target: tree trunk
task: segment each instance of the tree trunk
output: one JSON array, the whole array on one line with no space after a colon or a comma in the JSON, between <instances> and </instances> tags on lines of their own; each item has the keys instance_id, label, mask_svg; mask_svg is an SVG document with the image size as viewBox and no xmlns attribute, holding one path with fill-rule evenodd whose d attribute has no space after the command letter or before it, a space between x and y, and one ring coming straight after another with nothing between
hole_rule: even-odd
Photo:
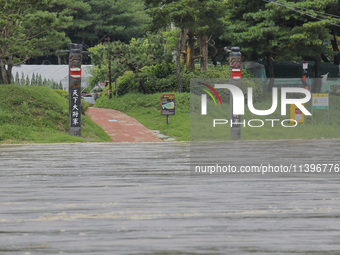
<instances>
[{"instance_id":1,"label":"tree trunk","mask_svg":"<svg viewBox=\"0 0 340 255\"><path fill-rule=\"evenodd\" d=\"M187 65L186 65L188 70L193 71L195 70L194 59L194 45L195 41L194 34L190 33L188 33L188 39L187 56Z\"/></svg>"},{"instance_id":2,"label":"tree trunk","mask_svg":"<svg viewBox=\"0 0 340 255\"><path fill-rule=\"evenodd\" d=\"M268 67L268 72L269 70L268 74L269 82L267 90L269 92L271 92L274 85L274 67L272 57L270 53L268 55L267 53L266 59L267 57Z\"/></svg>"},{"instance_id":3,"label":"tree trunk","mask_svg":"<svg viewBox=\"0 0 340 255\"><path fill-rule=\"evenodd\" d=\"M165 39L163 39L164 49L164 53L167 53L167 40ZM166 32L167 31L167 27L165 24L163 27L163 32Z\"/></svg>"},{"instance_id":4,"label":"tree trunk","mask_svg":"<svg viewBox=\"0 0 340 255\"><path fill-rule=\"evenodd\" d=\"M210 44L210 38L209 41L208 41L209 45L209 46L213 48L215 52L211 57L211 59L213 63L213 64L216 68L217 64L216 57L218 53L218 51L215 45L216 45L215 41L213 40L211 40L213 43L211 43Z\"/></svg>"},{"instance_id":5,"label":"tree trunk","mask_svg":"<svg viewBox=\"0 0 340 255\"><path fill-rule=\"evenodd\" d=\"M185 62L186 61L187 51L186 41L187 37L188 29L183 28L183 33L181 32L180 38L182 47L181 50L181 61Z\"/></svg>"},{"instance_id":6,"label":"tree trunk","mask_svg":"<svg viewBox=\"0 0 340 255\"><path fill-rule=\"evenodd\" d=\"M183 40L183 36L185 39L185 29L183 28L181 28L180 36L179 41L178 50L176 56L176 70L177 88L178 92L183 92L183 83L181 77L181 64L180 66L181 58L181 51L183 47L183 42L185 42L185 40Z\"/></svg>"},{"instance_id":7,"label":"tree trunk","mask_svg":"<svg viewBox=\"0 0 340 255\"><path fill-rule=\"evenodd\" d=\"M315 93L320 93L321 89L321 56L322 55L315 57L314 71L314 75L315 77L314 81L312 85L312 92Z\"/></svg>"},{"instance_id":8,"label":"tree trunk","mask_svg":"<svg viewBox=\"0 0 340 255\"><path fill-rule=\"evenodd\" d=\"M200 69L201 71L205 71L208 70L208 36L205 34L200 34Z\"/></svg>"},{"instance_id":9,"label":"tree trunk","mask_svg":"<svg viewBox=\"0 0 340 255\"><path fill-rule=\"evenodd\" d=\"M11 80L12 76L11 77L12 65L10 64L8 65L6 70L6 65L4 60L2 59L0 59L0 83L3 84L11 84Z\"/></svg>"},{"instance_id":10,"label":"tree trunk","mask_svg":"<svg viewBox=\"0 0 340 255\"><path fill-rule=\"evenodd\" d=\"M4 84L3 79L3 73L2 75L3 71L3 67L1 59L0 62L0 84Z\"/></svg>"},{"instance_id":11,"label":"tree trunk","mask_svg":"<svg viewBox=\"0 0 340 255\"><path fill-rule=\"evenodd\" d=\"M327 63L330 63L330 61L326 55L322 53L321 56L322 60Z\"/></svg>"},{"instance_id":12,"label":"tree trunk","mask_svg":"<svg viewBox=\"0 0 340 255\"><path fill-rule=\"evenodd\" d=\"M340 52L338 46L336 35L334 30L332 30L333 38L333 40L331 40L334 53L335 52L337 52L337 55L334 56L334 64L336 65L340 65Z\"/></svg>"},{"instance_id":13,"label":"tree trunk","mask_svg":"<svg viewBox=\"0 0 340 255\"><path fill-rule=\"evenodd\" d=\"M334 56L334 60L333 64L336 65L340 65L340 51L338 54Z\"/></svg>"},{"instance_id":14,"label":"tree trunk","mask_svg":"<svg viewBox=\"0 0 340 255\"><path fill-rule=\"evenodd\" d=\"M12 82L12 74L13 62L13 58L11 55L8 59L7 74L8 80L8 84L11 84Z\"/></svg>"}]
</instances>

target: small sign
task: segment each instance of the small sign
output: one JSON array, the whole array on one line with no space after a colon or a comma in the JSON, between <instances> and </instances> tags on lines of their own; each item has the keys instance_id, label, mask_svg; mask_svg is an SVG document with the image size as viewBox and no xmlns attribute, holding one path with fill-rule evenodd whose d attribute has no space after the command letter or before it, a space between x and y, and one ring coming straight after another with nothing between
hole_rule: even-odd
<instances>
[{"instance_id":1,"label":"small sign","mask_svg":"<svg viewBox=\"0 0 340 255\"><path fill-rule=\"evenodd\" d=\"M235 80L241 79L241 69L231 69L231 78Z\"/></svg>"},{"instance_id":2,"label":"small sign","mask_svg":"<svg viewBox=\"0 0 340 255\"><path fill-rule=\"evenodd\" d=\"M301 110L297 108L295 110L295 120L300 121L304 120L303 119L303 114Z\"/></svg>"},{"instance_id":3,"label":"small sign","mask_svg":"<svg viewBox=\"0 0 340 255\"><path fill-rule=\"evenodd\" d=\"M328 109L329 107L329 94L325 93L323 94L312 94L312 105L313 109Z\"/></svg>"},{"instance_id":4,"label":"small sign","mask_svg":"<svg viewBox=\"0 0 340 255\"><path fill-rule=\"evenodd\" d=\"M291 108L290 115L291 119L296 121L298 123L304 123L304 115L300 109L294 104L291 104Z\"/></svg>"},{"instance_id":5,"label":"small sign","mask_svg":"<svg viewBox=\"0 0 340 255\"><path fill-rule=\"evenodd\" d=\"M71 127L81 127L81 96L80 98L81 93L81 89L78 87L74 88L72 88L70 102L71 102L70 107L71 105Z\"/></svg>"},{"instance_id":6,"label":"small sign","mask_svg":"<svg viewBox=\"0 0 340 255\"><path fill-rule=\"evenodd\" d=\"M161 115L175 115L175 95L173 94L163 94L160 99L161 101Z\"/></svg>"},{"instance_id":7,"label":"small sign","mask_svg":"<svg viewBox=\"0 0 340 255\"><path fill-rule=\"evenodd\" d=\"M303 62L303 68L304 70L308 69L308 63L307 62Z\"/></svg>"}]
</instances>

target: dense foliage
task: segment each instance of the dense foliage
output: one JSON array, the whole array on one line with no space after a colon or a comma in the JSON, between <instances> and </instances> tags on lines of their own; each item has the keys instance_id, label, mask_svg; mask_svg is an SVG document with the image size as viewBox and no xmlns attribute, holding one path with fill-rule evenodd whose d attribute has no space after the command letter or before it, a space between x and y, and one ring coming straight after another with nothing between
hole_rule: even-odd
<instances>
[{"instance_id":1,"label":"dense foliage","mask_svg":"<svg viewBox=\"0 0 340 255\"><path fill-rule=\"evenodd\" d=\"M35 57L52 55L58 50L63 50L67 48L67 44L71 42L84 44L85 48L96 45L108 38L115 40L129 41L133 37L139 37L145 33L149 20L144 10L144 3L140 0L130 0L128 6L124 0L110 0L106 1L90 0L76 0L72 1L64 0L43 0L39 1L31 0L0 0L0 74L0 83L8 84L12 82L11 77L11 71L13 66L23 64ZM59 64L61 61L62 56L59 56Z\"/></svg>"},{"instance_id":2,"label":"dense foliage","mask_svg":"<svg viewBox=\"0 0 340 255\"><path fill-rule=\"evenodd\" d=\"M127 0L108 0L104 1L98 0L76 0L69 3L71 13L73 13L74 18L74 22L66 31L67 34L73 42L81 43L89 47L95 46L97 44L102 42L107 38L111 38L112 41L118 40L128 42L133 37L139 37L144 34L147 28L150 18L145 12L143 1L139 0L129 0L127 4Z\"/></svg>"},{"instance_id":3,"label":"dense foliage","mask_svg":"<svg viewBox=\"0 0 340 255\"><path fill-rule=\"evenodd\" d=\"M224 46L240 46L243 54L243 60L252 60L265 59L271 68L273 60L306 60L315 61L315 77L320 77L320 59L339 65L340 55L337 38L340 34L339 0L279 0L275 1L265 0L257 1L233 0L131 0L128 5L125 0L84 0L66 1L46 0L40 1L28 0L20 1L14 0L8 1L0 0L1 8L0 13L0 31L2 35L0 39L0 83L11 83L11 67L26 62L32 57L52 54L58 49L65 49L70 41L84 44L85 48L91 47L95 54L92 59L95 68L92 83L104 82L108 75L109 63L111 63L112 80L121 76L126 76L119 79L128 79L134 78L129 86L131 90L146 93L153 93L160 87L166 89L174 88L179 91L186 91L185 82L187 72L206 71L213 65L227 62L228 56L224 50ZM273 77L273 69L269 68L268 76ZM60 64L63 57L58 56Z\"/></svg>"},{"instance_id":4,"label":"dense foliage","mask_svg":"<svg viewBox=\"0 0 340 255\"><path fill-rule=\"evenodd\" d=\"M321 57L326 61L330 62L332 58L337 65L335 55L338 55L338 48L335 44L333 51L329 49L329 42L333 39L333 43L337 44L334 34L340 34L339 16L332 16L331 13L338 14L339 6L338 0L321 0L291 1L282 0L278 1L264 1L228 0L228 7L229 11L224 20L227 29L223 36L227 40L238 44L247 58L251 60L261 58L266 60L269 66L268 77L274 77L273 66L273 59L278 60L308 60L315 61L314 77L321 77L320 69ZM312 88L320 89L316 85Z\"/></svg>"},{"instance_id":5,"label":"dense foliage","mask_svg":"<svg viewBox=\"0 0 340 255\"><path fill-rule=\"evenodd\" d=\"M11 75L12 67L23 63L32 57L47 54L53 52L56 48L61 47L69 41L63 30L67 28L72 23L72 18L66 13L62 11L58 12L59 5L64 3L64 1L48 0L41 1L27 0L20 1L16 0L8 1L0 0L1 9L0 14L0 83L11 83Z\"/></svg>"}]
</instances>

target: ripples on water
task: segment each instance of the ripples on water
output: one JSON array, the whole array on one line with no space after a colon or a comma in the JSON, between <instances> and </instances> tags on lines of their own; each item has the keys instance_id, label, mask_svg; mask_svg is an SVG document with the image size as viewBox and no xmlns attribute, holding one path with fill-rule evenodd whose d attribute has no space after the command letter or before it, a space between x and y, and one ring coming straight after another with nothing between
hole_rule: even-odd
<instances>
[{"instance_id":1,"label":"ripples on water","mask_svg":"<svg viewBox=\"0 0 340 255\"><path fill-rule=\"evenodd\" d=\"M222 178L218 176L193 176L189 174L189 145L184 143L140 144L60 144L9 146L0 146L0 196L0 254L162 254L166 255L175 254L338 254L340 231L339 180L338 176L313 178L306 175L293 178L281 177L266 179L259 176L252 178ZM254 152L249 155L254 159L270 160L284 156L285 160L294 160L294 155L307 158L312 156L300 151L301 145L286 143L265 142L259 143L243 142L241 146L232 147L242 162L245 149ZM326 141L319 148L323 148L323 155L330 155L334 161L334 155L339 155L338 141ZM309 144L302 146L308 148Z\"/></svg>"}]
</instances>

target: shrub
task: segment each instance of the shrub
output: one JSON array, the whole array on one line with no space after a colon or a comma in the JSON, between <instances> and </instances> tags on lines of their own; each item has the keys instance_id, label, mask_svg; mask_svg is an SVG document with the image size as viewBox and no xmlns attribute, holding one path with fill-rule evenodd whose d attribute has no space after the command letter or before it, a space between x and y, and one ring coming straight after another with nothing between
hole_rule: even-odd
<instances>
[{"instance_id":1,"label":"shrub","mask_svg":"<svg viewBox=\"0 0 340 255\"><path fill-rule=\"evenodd\" d=\"M68 99L69 94L68 91L60 89L54 89L54 91L63 97L67 99Z\"/></svg>"},{"instance_id":2,"label":"shrub","mask_svg":"<svg viewBox=\"0 0 340 255\"><path fill-rule=\"evenodd\" d=\"M129 93L138 93L139 91L139 83L138 79L135 74L131 71L127 71L123 74L125 75L120 76L117 81L118 85L118 93L119 95L123 95ZM106 91L108 88L107 86Z\"/></svg>"},{"instance_id":3,"label":"shrub","mask_svg":"<svg viewBox=\"0 0 340 255\"><path fill-rule=\"evenodd\" d=\"M81 111L84 116L86 112L90 106L90 104L83 99L81 99ZM69 100L69 92L65 90L57 89L53 90L64 98L68 100Z\"/></svg>"},{"instance_id":4,"label":"shrub","mask_svg":"<svg viewBox=\"0 0 340 255\"><path fill-rule=\"evenodd\" d=\"M177 86L176 67L174 63L168 63L164 62L153 66L144 66L139 73L134 73L130 71L125 72L122 76L118 78L118 95L124 95L128 93L133 93L152 94L166 91L169 92L173 92L177 91ZM183 67L181 71L181 76L183 84L183 92L190 92L190 79L195 78L212 79L212 78L229 80L230 75L229 66L219 66L217 67L211 67L206 71L202 71L197 70L193 72L190 72ZM262 98L263 94L262 84L256 82L251 79L247 79L253 76L243 68L242 72L243 82L248 85L243 87L244 93L247 94L247 90L246 87L253 87L253 98L255 102ZM226 91L226 95L230 92Z\"/></svg>"}]
</instances>

